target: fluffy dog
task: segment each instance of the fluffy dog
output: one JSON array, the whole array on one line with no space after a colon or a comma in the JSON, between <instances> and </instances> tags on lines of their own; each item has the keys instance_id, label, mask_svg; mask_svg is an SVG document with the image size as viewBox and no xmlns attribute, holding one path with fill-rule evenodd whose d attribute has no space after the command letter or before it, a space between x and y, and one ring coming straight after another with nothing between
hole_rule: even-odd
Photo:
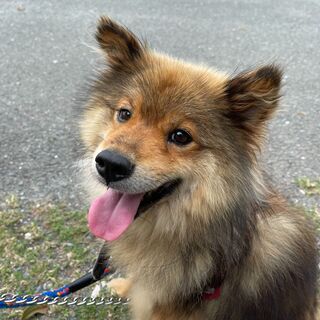
<instances>
[{"instance_id":1,"label":"fluffy dog","mask_svg":"<svg viewBox=\"0 0 320 320\"><path fill-rule=\"evenodd\" d=\"M196 66L153 51L130 31L105 16L98 23L96 38L106 63L97 79L93 82L80 125L86 152L83 163L86 171L85 185L98 196L92 204L88 216L89 226L93 234L106 240L106 245L113 258L113 263L129 278L113 281L120 294L130 296L133 318L141 320L155 319L278 320L316 320L316 284L317 262L315 233L303 214L288 206L285 200L271 188L259 166L257 158L267 123L277 108L282 74L277 66L269 65L230 76L202 66Z\"/></svg>"}]
</instances>

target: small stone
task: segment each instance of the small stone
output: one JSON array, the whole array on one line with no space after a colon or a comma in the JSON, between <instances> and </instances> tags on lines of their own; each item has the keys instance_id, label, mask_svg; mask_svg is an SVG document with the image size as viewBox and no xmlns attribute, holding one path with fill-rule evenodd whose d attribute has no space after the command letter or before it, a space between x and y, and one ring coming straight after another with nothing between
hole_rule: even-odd
<instances>
[{"instance_id":1,"label":"small stone","mask_svg":"<svg viewBox=\"0 0 320 320\"><path fill-rule=\"evenodd\" d=\"M68 242L64 244L69 247L73 247L74 246L73 243Z\"/></svg>"},{"instance_id":2,"label":"small stone","mask_svg":"<svg viewBox=\"0 0 320 320\"><path fill-rule=\"evenodd\" d=\"M17 11L21 11L19 12L25 11L25 7L21 4L19 5L17 5Z\"/></svg>"},{"instance_id":3,"label":"small stone","mask_svg":"<svg viewBox=\"0 0 320 320\"><path fill-rule=\"evenodd\" d=\"M25 240L31 240L32 238L32 234L28 232L27 233L26 232L24 236Z\"/></svg>"},{"instance_id":4,"label":"small stone","mask_svg":"<svg viewBox=\"0 0 320 320\"><path fill-rule=\"evenodd\" d=\"M101 288L100 284L97 284L94 288L91 294L91 299L96 299L98 297L101 290Z\"/></svg>"}]
</instances>

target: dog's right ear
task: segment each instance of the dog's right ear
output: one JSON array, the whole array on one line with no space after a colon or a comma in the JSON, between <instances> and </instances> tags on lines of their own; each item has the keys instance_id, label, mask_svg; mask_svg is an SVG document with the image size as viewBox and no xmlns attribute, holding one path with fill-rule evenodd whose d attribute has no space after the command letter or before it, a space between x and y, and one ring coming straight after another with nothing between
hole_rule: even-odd
<instances>
[{"instance_id":1,"label":"dog's right ear","mask_svg":"<svg viewBox=\"0 0 320 320\"><path fill-rule=\"evenodd\" d=\"M107 56L109 65L112 68L117 69L130 68L138 59L142 58L145 50L145 46L133 33L123 26L120 25L111 20L109 17L103 16L98 21L97 28L95 36L98 43L100 47Z\"/></svg>"}]
</instances>

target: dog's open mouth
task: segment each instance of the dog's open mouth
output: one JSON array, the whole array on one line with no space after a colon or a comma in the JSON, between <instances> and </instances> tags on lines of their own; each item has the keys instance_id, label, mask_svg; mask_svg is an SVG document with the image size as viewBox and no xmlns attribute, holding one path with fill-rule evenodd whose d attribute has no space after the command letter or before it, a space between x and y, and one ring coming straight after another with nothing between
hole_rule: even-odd
<instances>
[{"instance_id":1,"label":"dog's open mouth","mask_svg":"<svg viewBox=\"0 0 320 320\"><path fill-rule=\"evenodd\" d=\"M150 191L144 194L143 198L139 206L137 213L135 217L136 218L142 213L151 207L156 203L166 196L170 195L176 188L180 183L181 182L180 178L175 180L171 181L164 184L159 187L155 190Z\"/></svg>"},{"instance_id":2,"label":"dog's open mouth","mask_svg":"<svg viewBox=\"0 0 320 320\"><path fill-rule=\"evenodd\" d=\"M178 179L166 183L154 190L144 193L134 194L122 193L116 190L109 188L104 194L93 201L89 210L88 218L89 228L94 235L108 241L112 241L116 239L125 231L138 215L145 211L166 196L172 193L180 183L181 181Z\"/></svg>"}]
</instances>

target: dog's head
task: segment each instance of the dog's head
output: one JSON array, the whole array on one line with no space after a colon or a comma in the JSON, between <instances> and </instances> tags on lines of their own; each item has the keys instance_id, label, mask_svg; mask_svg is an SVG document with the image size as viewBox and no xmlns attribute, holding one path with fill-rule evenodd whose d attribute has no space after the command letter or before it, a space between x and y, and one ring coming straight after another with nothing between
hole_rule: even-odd
<instances>
[{"instance_id":1,"label":"dog's head","mask_svg":"<svg viewBox=\"0 0 320 320\"><path fill-rule=\"evenodd\" d=\"M174 199L189 206L189 212L204 212L231 205L243 191L251 188L252 168L255 161L255 152L259 148L266 122L272 115L277 105L281 76L281 72L273 65L266 66L231 77L204 67L195 66L152 51L131 32L108 18L104 17L99 20L96 37L100 48L107 62L99 77L94 83L87 107L81 120L81 134L87 151L88 167L90 179L96 181L96 190L105 194L93 203L91 224L98 230L96 234L110 240L118 237L129 225L139 212L146 211L151 207L164 205ZM111 231L101 227L101 220L108 221Z\"/></svg>"}]
</instances>

